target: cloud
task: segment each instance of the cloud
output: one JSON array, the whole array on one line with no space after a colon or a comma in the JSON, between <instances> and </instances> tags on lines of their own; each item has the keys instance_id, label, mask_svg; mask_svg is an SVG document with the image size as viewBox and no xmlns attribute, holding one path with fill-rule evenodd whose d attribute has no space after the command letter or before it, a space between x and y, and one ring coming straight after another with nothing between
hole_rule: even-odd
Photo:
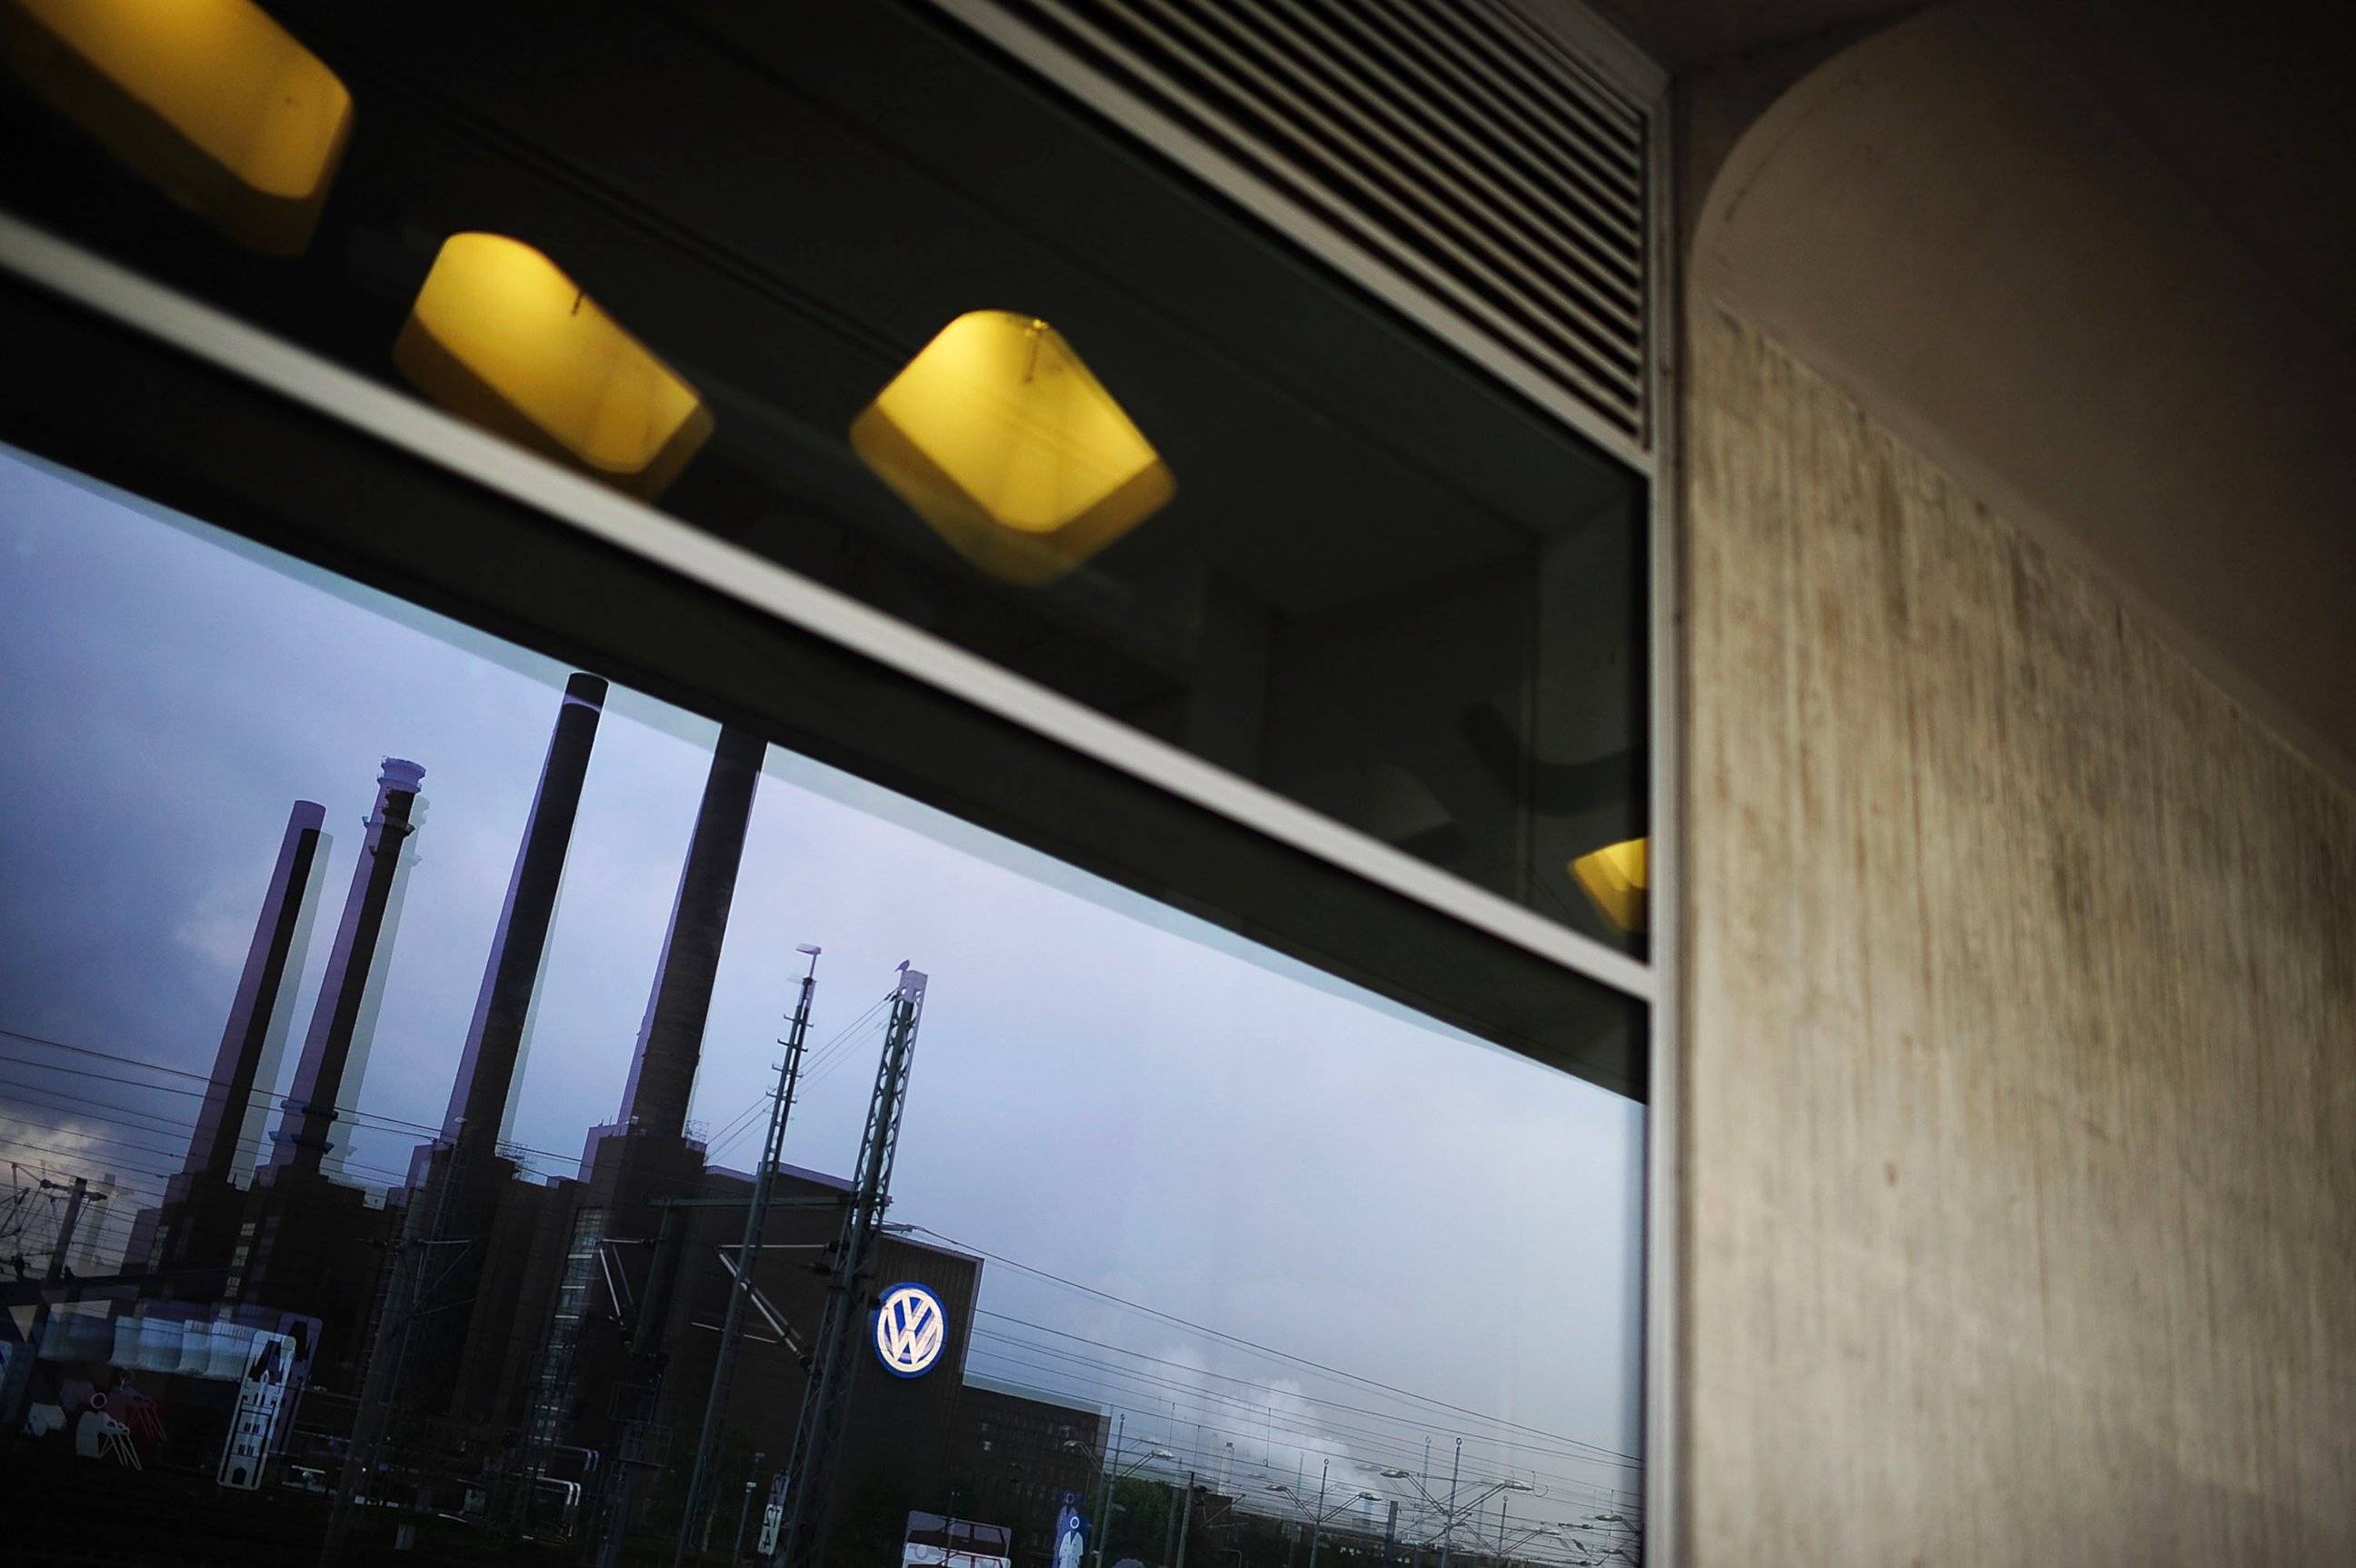
<instances>
[{"instance_id":1,"label":"cloud","mask_svg":"<svg viewBox=\"0 0 2356 1568\"><path fill-rule=\"evenodd\" d=\"M252 941L262 895L258 890L266 888L271 865L259 862L259 870L249 875L242 868L238 875L216 881L171 930L172 940L230 976L240 974Z\"/></svg>"}]
</instances>

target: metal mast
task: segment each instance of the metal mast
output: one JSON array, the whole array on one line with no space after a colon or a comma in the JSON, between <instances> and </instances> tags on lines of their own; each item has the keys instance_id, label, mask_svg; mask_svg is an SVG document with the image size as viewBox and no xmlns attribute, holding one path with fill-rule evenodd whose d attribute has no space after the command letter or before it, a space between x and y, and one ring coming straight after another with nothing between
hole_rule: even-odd
<instances>
[{"instance_id":1,"label":"metal mast","mask_svg":"<svg viewBox=\"0 0 2356 1568\"><path fill-rule=\"evenodd\" d=\"M673 1556L674 1568L684 1559L690 1539L708 1509L714 1458L724 1422L748 1303L754 1292L776 1171L802 1065L819 948L805 944L797 949L810 959L787 1037L766 1136L750 1199L696 1453L688 1497Z\"/></svg>"},{"instance_id":2,"label":"metal mast","mask_svg":"<svg viewBox=\"0 0 2356 1568\"><path fill-rule=\"evenodd\" d=\"M871 1302L878 1248L926 977L904 962L893 994L885 1038L851 1195L812 1359L787 1472L785 1520L774 1568L813 1568L819 1558L835 1477L835 1468L857 1367L858 1330Z\"/></svg>"}]
</instances>

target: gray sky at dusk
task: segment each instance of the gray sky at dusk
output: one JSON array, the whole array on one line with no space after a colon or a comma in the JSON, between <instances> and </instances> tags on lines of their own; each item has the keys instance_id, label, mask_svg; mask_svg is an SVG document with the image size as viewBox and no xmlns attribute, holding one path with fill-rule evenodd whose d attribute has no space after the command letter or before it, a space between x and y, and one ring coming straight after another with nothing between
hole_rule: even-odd
<instances>
[{"instance_id":1,"label":"gray sky at dusk","mask_svg":"<svg viewBox=\"0 0 2356 1568\"><path fill-rule=\"evenodd\" d=\"M932 976L894 1187L893 1219L1169 1316L1161 1318L991 1262L971 1371L1125 1409L1129 1427L1193 1458L1315 1479L1322 1457L1365 1486L1378 1465L1419 1465L1423 1434L1467 1434L1467 1474L1533 1473L1552 1490L1513 1508L1530 1520L1591 1512L1585 1487L1638 1484L1576 1445L1637 1452L1641 1106L1520 1059L953 819L773 746L756 798L692 1111L719 1134L768 1087L805 941L824 945L811 1044L822 1047L787 1138L787 1161L837 1173L851 1165L872 1081L880 1025L844 1029L884 994L903 958ZM383 1122L439 1124L567 669L0 450L0 1030L207 1073L293 800L323 801L332 843L278 1089L290 1078L384 756L424 766L423 808L363 1083L352 1176L381 1187L420 1136ZM597 737L535 1009L512 1133L541 1173L569 1172L588 1127L616 1115L717 725L616 687ZM197 1101L132 1068L0 1037L0 1158L80 1175L112 1170L151 1194L179 1160ZM759 1149L758 1112L713 1157L744 1169ZM1240 1346L1240 1339L1338 1369L1340 1377Z\"/></svg>"}]
</instances>

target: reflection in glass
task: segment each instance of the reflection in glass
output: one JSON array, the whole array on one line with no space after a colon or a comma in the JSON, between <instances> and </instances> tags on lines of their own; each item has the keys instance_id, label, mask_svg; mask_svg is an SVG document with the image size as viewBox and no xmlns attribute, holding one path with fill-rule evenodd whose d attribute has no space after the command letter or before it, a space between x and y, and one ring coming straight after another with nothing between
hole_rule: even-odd
<instances>
[{"instance_id":1,"label":"reflection in glass","mask_svg":"<svg viewBox=\"0 0 2356 1568\"><path fill-rule=\"evenodd\" d=\"M102 1502L128 1557L233 1556L261 1538L451 1563L785 1553L797 1564L1057 1563L1061 1555L1259 1568L1324 1558L1566 1565L1634 1544L1641 1108L844 773L22 458L0 455L0 722L29 743L1 751L0 1155L17 1162L33 1326L6 1348L14 1473L54 1490L56 1531ZM290 1086L263 1053L285 1016L326 1008L341 1071ZM723 1328L738 1327L724 1418L700 1442ZM347 886L362 915L330 930L301 913ZM269 1428L261 1467L221 1464L256 1421ZM748 1196L765 1170L773 1201L747 1251ZM807 1028L775 1045L815 963ZM829 1422L810 1415L829 1374L842 1396ZM405 793L412 832L393 836L388 799Z\"/></svg>"},{"instance_id":2,"label":"reflection in glass","mask_svg":"<svg viewBox=\"0 0 2356 1568\"><path fill-rule=\"evenodd\" d=\"M1647 840L1638 839L1606 846L1573 861L1570 869L1583 889L1613 925L1630 931L1643 930L1646 927L1649 878Z\"/></svg>"},{"instance_id":3,"label":"reflection in glass","mask_svg":"<svg viewBox=\"0 0 2356 1568\"><path fill-rule=\"evenodd\" d=\"M446 286L444 237L493 228L563 262L502 330L532 332L489 368L435 328L479 385L419 378L429 397L648 495L702 428L682 387L650 371L624 397L572 356L621 351L569 315L622 325L708 409L712 431L661 497L673 514L1607 944L1643 951L1642 924L1615 921L1579 885L1573 861L1646 832L1645 488L1638 477L918 5L847 0L817 29L759 0L598 9L554 26L532 8L422 0L396 10L284 0L275 13L362 87L352 156L311 257L265 284L131 201L91 203L74 142L26 105L22 134L44 154L0 167L0 199L376 378L401 376L385 353L404 313Z\"/></svg>"},{"instance_id":4,"label":"reflection in glass","mask_svg":"<svg viewBox=\"0 0 2356 1568\"><path fill-rule=\"evenodd\" d=\"M851 427L852 446L879 477L975 565L1001 581L1035 585L1053 582L1161 509L1174 494L1174 482L1153 448L1059 333L1041 319L995 310L969 312L949 324L900 372Z\"/></svg>"},{"instance_id":5,"label":"reflection in glass","mask_svg":"<svg viewBox=\"0 0 2356 1568\"><path fill-rule=\"evenodd\" d=\"M444 241L393 348L394 363L421 392L456 413L591 469L641 496L659 496L709 436L713 421L694 390L648 351L545 255L516 240L491 233L460 233Z\"/></svg>"},{"instance_id":6,"label":"reflection in glass","mask_svg":"<svg viewBox=\"0 0 2356 1568\"><path fill-rule=\"evenodd\" d=\"M19 78L160 190L231 238L265 254L295 254L307 246L352 125L352 96L334 72L250 0L9 0L0 6L0 44Z\"/></svg>"}]
</instances>

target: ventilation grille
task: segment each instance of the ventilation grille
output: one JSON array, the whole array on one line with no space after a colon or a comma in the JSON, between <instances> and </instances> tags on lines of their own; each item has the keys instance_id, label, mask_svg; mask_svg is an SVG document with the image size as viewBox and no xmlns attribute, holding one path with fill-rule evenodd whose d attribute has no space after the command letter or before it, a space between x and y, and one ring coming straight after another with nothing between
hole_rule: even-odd
<instances>
[{"instance_id":1,"label":"ventilation grille","mask_svg":"<svg viewBox=\"0 0 2356 1568\"><path fill-rule=\"evenodd\" d=\"M1560 44L1499 0L995 0L1000 8L1237 155L1641 445L1647 441L1646 308L1647 123L1644 113L1606 87Z\"/></svg>"}]
</instances>

